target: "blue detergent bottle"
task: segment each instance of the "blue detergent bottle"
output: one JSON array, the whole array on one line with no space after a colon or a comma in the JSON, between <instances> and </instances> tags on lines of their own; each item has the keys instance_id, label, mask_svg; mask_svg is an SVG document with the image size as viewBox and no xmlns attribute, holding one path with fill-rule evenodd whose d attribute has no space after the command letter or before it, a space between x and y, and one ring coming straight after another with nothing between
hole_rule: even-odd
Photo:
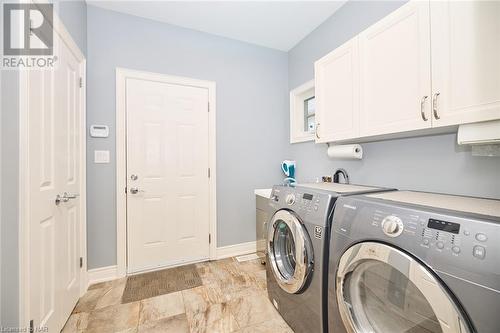
<instances>
[{"instance_id":1,"label":"blue detergent bottle","mask_svg":"<svg viewBox=\"0 0 500 333\"><path fill-rule=\"evenodd\" d=\"M281 168L286 177L284 180L285 185L286 184L296 183L295 176L296 165L296 161L292 160L284 160L281 165Z\"/></svg>"}]
</instances>

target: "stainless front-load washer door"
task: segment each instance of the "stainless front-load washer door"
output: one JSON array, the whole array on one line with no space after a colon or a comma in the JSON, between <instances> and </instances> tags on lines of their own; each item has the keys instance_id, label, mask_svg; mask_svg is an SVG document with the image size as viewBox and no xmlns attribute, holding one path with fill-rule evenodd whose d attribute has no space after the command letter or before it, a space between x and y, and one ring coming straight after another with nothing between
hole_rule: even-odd
<instances>
[{"instance_id":1,"label":"stainless front-load washer door","mask_svg":"<svg viewBox=\"0 0 500 333\"><path fill-rule=\"evenodd\" d=\"M347 331L351 333L377 333L400 332L442 333L467 333L471 332L460 310L453 298L439 280L423 265L405 253L391 246L374 242L363 242L350 247L341 257L336 277L337 299L340 313Z\"/></svg>"},{"instance_id":2,"label":"stainless front-load washer door","mask_svg":"<svg viewBox=\"0 0 500 333\"><path fill-rule=\"evenodd\" d=\"M280 210L275 213L268 226L267 241L267 247L271 270L279 286L285 291L292 294L300 292L305 284L312 268L312 249L310 239L305 228L296 215L289 211L285 210Z\"/></svg>"}]
</instances>

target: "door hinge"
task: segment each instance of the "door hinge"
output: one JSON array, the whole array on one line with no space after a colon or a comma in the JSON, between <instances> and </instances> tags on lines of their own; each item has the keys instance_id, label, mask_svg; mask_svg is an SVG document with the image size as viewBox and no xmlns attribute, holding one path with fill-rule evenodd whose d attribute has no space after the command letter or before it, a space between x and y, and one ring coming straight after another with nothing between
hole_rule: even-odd
<instances>
[{"instance_id":1,"label":"door hinge","mask_svg":"<svg viewBox=\"0 0 500 333\"><path fill-rule=\"evenodd\" d=\"M211 244L211 235L209 232L209 244Z\"/></svg>"},{"instance_id":2,"label":"door hinge","mask_svg":"<svg viewBox=\"0 0 500 333\"><path fill-rule=\"evenodd\" d=\"M34 332L34 320L32 320L34 319L30 320L29 325L30 327L29 332Z\"/></svg>"},{"instance_id":3,"label":"door hinge","mask_svg":"<svg viewBox=\"0 0 500 333\"><path fill-rule=\"evenodd\" d=\"M79 79L79 87L82 88L83 86L83 79L81 76Z\"/></svg>"},{"instance_id":4,"label":"door hinge","mask_svg":"<svg viewBox=\"0 0 500 333\"><path fill-rule=\"evenodd\" d=\"M208 178L212 177L211 176L211 171L209 167L208 169Z\"/></svg>"},{"instance_id":5,"label":"door hinge","mask_svg":"<svg viewBox=\"0 0 500 333\"><path fill-rule=\"evenodd\" d=\"M80 257L79 264L81 269L83 266L83 257Z\"/></svg>"},{"instance_id":6,"label":"door hinge","mask_svg":"<svg viewBox=\"0 0 500 333\"><path fill-rule=\"evenodd\" d=\"M210 112L210 103L208 101L208 112Z\"/></svg>"},{"instance_id":7,"label":"door hinge","mask_svg":"<svg viewBox=\"0 0 500 333\"><path fill-rule=\"evenodd\" d=\"M125 187L124 190L125 194L127 194L127 187Z\"/></svg>"}]
</instances>

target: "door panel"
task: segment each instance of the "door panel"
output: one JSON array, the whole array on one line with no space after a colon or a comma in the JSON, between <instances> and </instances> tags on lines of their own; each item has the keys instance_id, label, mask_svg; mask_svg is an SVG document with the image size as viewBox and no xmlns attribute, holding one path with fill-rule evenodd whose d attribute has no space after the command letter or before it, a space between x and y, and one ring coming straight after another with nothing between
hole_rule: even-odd
<instances>
[{"instance_id":1,"label":"door panel","mask_svg":"<svg viewBox=\"0 0 500 333\"><path fill-rule=\"evenodd\" d=\"M424 1L413 1L400 8L359 35L361 65L360 74L361 78L360 109L360 136L379 135L431 127L428 99L431 93L430 78L429 3ZM423 106L427 120L421 115L421 102L424 96L429 96Z\"/></svg>"},{"instance_id":2,"label":"door panel","mask_svg":"<svg viewBox=\"0 0 500 333\"><path fill-rule=\"evenodd\" d=\"M359 135L359 63L358 38L355 38L348 42L315 63L315 85L317 109L317 123L320 127L316 129L319 136L315 139L317 143L329 142L358 137Z\"/></svg>"},{"instance_id":3,"label":"door panel","mask_svg":"<svg viewBox=\"0 0 500 333\"><path fill-rule=\"evenodd\" d=\"M498 119L500 116L500 1L431 1L432 76L433 94L439 93L436 99L436 115L433 120L433 126L443 126Z\"/></svg>"},{"instance_id":4,"label":"door panel","mask_svg":"<svg viewBox=\"0 0 500 333\"><path fill-rule=\"evenodd\" d=\"M34 319L34 327L48 327L49 332L59 332L62 328L78 300L80 291L80 199L76 198L56 205L55 200L57 195L67 194L78 194L80 190L80 181L81 121L82 117L80 88L78 82L80 75L80 63L58 36L54 34L58 62L53 70L30 70L28 74L28 151L30 166L29 172L30 220L29 234L30 242L30 318Z\"/></svg>"},{"instance_id":5,"label":"door panel","mask_svg":"<svg viewBox=\"0 0 500 333\"><path fill-rule=\"evenodd\" d=\"M51 217L40 223L40 254L42 260L40 264L41 273L39 277L39 284L38 286L40 293L38 297L40 304L39 312L40 324L49 326L52 321L52 317L54 313L55 307L54 273L55 269L55 253L54 249L55 245L55 219Z\"/></svg>"},{"instance_id":6,"label":"door panel","mask_svg":"<svg viewBox=\"0 0 500 333\"><path fill-rule=\"evenodd\" d=\"M208 139L208 90L204 88L177 85L160 82L128 78L126 82L127 136L127 205L128 271L133 272L172 265L179 263L209 259L209 244L208 240L209 224ZM132 175L137 175L137 180L131 179ZM137 192L131 193L135 187Z\"/></svg>"}]
</instances>

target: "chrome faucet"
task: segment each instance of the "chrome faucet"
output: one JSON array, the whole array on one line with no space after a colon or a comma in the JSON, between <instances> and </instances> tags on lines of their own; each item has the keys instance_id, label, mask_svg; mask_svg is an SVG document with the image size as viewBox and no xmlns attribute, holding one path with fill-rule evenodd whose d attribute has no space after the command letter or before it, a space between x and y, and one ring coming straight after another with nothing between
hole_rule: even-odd
<instances>
[{"instance_id":1,"label":"chrome faucet","mask_svg":"<svg viewBox=\"0 0 500 333\"><path fill-rule=\"evenodd\" d=\"M348 174L346 170L342 168L338 168L333 175L333 182L336 183L340 183L339 178L339 176L341 173L344 179L344 183L346 184L349 184L349 178Z\"/></svg>"}]
</instances>

